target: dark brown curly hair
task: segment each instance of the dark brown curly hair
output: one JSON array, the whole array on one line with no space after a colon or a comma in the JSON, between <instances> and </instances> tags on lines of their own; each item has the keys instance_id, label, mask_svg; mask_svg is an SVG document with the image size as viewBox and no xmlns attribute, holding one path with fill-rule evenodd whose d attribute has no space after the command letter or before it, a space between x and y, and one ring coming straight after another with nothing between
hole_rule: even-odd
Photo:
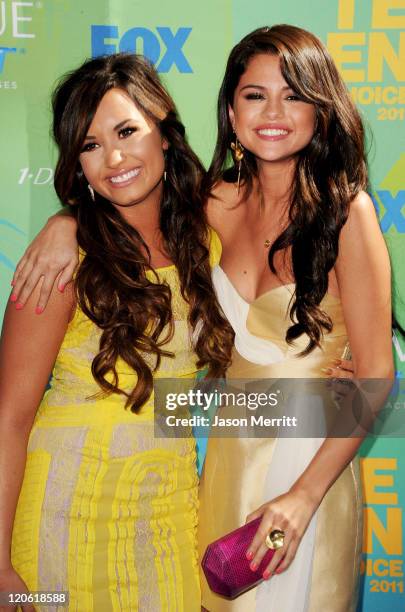
<instances>
[{"instance_id":1,"label":"dark brown curly hair","mask_svg":"<svg viewBox=\"0 0 405 612\"><path fill-rule=\"evenodd\" d=\"M75 281L76 296L80 308L102 331L98 353L92 363L92 373L103 392L122 394L134 413L150 398L153 387L153 372L159 367L162 356L176 357L163 348L174 332L170 286L160 282L155 272L153 283L145 272L152 270L148 248L138 231L126 222L111 203L97 193L95 204L90 198L86 180L81 170L79 158L87 132L101 99L112 88L119 88L127 93L144 115L155 123L169 146L166 154L166 177L160 209L160 226L165 250L177 268L182 296L190 306L188 318L191 330L200 332L194 335L198 367L207 367L209 376L222 377L230 362L233 332L220 310L212 285L208 246L209 238L200 192L203 169L201 163L188 144L173 101L161 83L153 66L142 57L130 54L116 54L86 61L77 69L62 78L53 93L53 135L60 151L53 182L59 199L72 207L78 223L78 242L85 255L79 266ZM137 384L131 392L121 389L115 363L122 358L137 373Z\"/></svg>"},{"instance_id":2,"label":"dark brown curly hair","mask_svg":"<svg viewBox=\"0 0 405 612\"><path fill-rule=\"evenodd\" d=\"M290 343L303 334L308 334L309 342L302 354L306 354L319 345L324 332L332 329L332 320L319 306L328 289L328 274L336 262L340 232L347 219L349 204L359 192L367 187L367 171L364 147L364 131L361 118L328 51L318 38L309 32L291 25L276 25L255 30L242 39L231 51L218 97L218 137L213 159L204 183L203 191L206 197L210 197L213 187L222 179L228 182L237 181L237 172L229 152L230 144L234 137L228 113L229 106L233 107L235 90L251 59L258 54L270 54L279 56L282 76L301 99L316 106L316 128L312 140L298 155L290 198L288 227L281 233L270 248L268 257L270 269L275 273L274 258L276 252L291 247L292 266L296 287L290 311L292 324L287 331L286 340ZM257 176L256 157L245 148L241 174L245 199L252 192L254 180Z\"/></svg>"}]
</instances>

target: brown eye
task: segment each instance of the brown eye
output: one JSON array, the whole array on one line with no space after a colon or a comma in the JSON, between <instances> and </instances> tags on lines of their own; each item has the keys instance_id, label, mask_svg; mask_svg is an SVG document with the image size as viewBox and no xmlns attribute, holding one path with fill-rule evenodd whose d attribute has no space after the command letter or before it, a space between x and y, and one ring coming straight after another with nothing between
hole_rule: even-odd
<instances>
[{"instance_id":1,"label":"brown eye","mask_svg":"<svg viewBox=\"0 0 405 612\"><path fill-rule=\"evenodd\" d=\"M83 147L81 151L82 153L84 152L88 152L94 150L96 147L97 146L96 143L92 142L88 143L86 143Z\"/></svg>"},{"instance_id":2,"label":"brown eye","mask_svg":"<svg viewBox=\"0 0 405 612\"><path fill-rule=\"evenodd\" d=\"M246 99L251 100L259 100L264 99L264 95L259 92L251 92L253 93L248 93L245 97Z\"/></svg>"},{"instance_id":3,"label":"brown eye","mask_svg":"<svg viewBox=\"0 0 405 612\"><path fill-rule=\"evenodd\" d=\"M287 100L296 101L303 101L302 97L293 90L290 90L291 93L288 93L286 97Z\"/></svg>"},{"instance_id":4,"label":"brown eye","mask_svg":"<svg viewBox=\"0 0 405 612\"><path fill-rule=\"evenodd\" d=\"M122 138L125 138L129 136L134 133L137 129L133 127L124 127L126 128L122 128L119 132L119 136Z\"/></svg>"}]
</instances>

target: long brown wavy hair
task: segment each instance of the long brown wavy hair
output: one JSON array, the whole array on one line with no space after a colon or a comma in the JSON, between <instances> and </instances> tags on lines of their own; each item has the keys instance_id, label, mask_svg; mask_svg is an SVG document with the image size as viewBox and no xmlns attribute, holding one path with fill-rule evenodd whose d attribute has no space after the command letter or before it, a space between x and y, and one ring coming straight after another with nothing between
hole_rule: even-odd
<instances>
[{"instance_id":1,"label":"long brown wavy hair","mask_svg":"<svg viewBox=\"0 0 405 612\"><path fill-rule=\"evenodd\" d=\"M142 57L130 54L117 54L86 61L82 66L63 77L53 93L53 135L60 151L53 182L60 201L70 205L78 221L78 241L85 254L76 275L75 286L78 304L83 311L102 331L98 353L92 363L92 373L103 392L123 394L126 398L126 406L136 413L150 396L153 388L153 372L159 367L162 356L176 357L163 348L174 332L170 286L160 282L156 274L152 283L145 272L152 270L149 249L136 229L128 224L110 202L98 194L91 200L86 181L79 163L79 158L87 132L101 99L112 88L119 88L127 93L144 115L155 123L170 146L165 154L167 175L160 207L160 227L166 252L177 268L182 295L189 305L188 319L192 331L196 331L194 343L198 367L207 366L209 376L222 377L230 362L233 332L221 312L212 286L208 246L209 237L200 192L203 169L199 160L186 141L184 127L180 121L173 101L161 83L153 66ZM137 373L137 383L132 391L121 389L115 363L122 358Z\"/></svg>"},{"instance_id":2,"label":"long brown wavy hair","mask_svg":"<svg viewBox=\"0 0 405 612\"><path fill-rule=\"evenodd\" d=\"M302 100L315 106L316 114L316 128L311 142L298 154L290 198L288 227L280 234L270 248L268 257L270 269L275 273L274 257L276 252L291 247L292 266L296 287L290 311L291 324L285 338L289 344L304 333L310 338L303 356L320 344L323 333L332 330L332 320L319 306L328 289L328 274L337 260L339 234L347 218L350 203L359 191L367 187L367 171L364 147L364 131L361 118L328 51L316 36L300 28L289 25L276 25L258 29L247 35L231 50L218 99L218 136L213 158L204 185L204 197L210 197L213 186L222 179L228 182L236 182L237 173L229 152L230 144L234 137L227 107L233 107L235 90L251 59L258 54L271 54L279 57L282 75L288 84ZM258 174L256 158L245 148L241 172L245 198L249 197Z\"/></svg>"}]
</instances>

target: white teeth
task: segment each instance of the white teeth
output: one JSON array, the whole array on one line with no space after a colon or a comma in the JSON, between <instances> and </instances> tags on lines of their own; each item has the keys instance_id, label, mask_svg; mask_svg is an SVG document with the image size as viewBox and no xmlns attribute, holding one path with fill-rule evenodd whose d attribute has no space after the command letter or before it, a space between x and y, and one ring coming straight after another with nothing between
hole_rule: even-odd
<instances>
[{"instance_id":1,"label":"white teeth","mask_svg":"<svg viewBox=\"0 0 405 612\"><path fill-rule=\"evenodd\" d=\"M110 177L109 180L113 183L121 183L126 181L136 176L140 173L140 169L138 168L133 170L132 170L124 174L118 175L114 177Z\"/></svg>"},{"instance_id":2,"label":"white teeth","mask_svg":"<svg viewBox=\"0 0 405 612\"><path fill-rule=\"evenodd\" d=\"M257 131L259 134L267 136L272 136L287 135L289 131L282 129L261 129Z\"/></svg>"}]
</instances>

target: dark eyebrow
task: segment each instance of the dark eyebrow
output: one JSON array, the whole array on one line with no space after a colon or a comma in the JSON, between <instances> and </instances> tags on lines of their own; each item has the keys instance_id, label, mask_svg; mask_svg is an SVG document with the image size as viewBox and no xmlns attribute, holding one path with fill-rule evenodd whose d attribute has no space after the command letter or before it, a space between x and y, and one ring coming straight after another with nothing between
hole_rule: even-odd
<instances>
[{"instance_id":1,"label":"dark eyebrow","mask_svg":"<svg viewBox=\"0 0 405 612\"><path fill-rule=\"evenodd\" d=\"M244 86L243 86L240 91L244 91L242 90L249 88L253 88L262 90L267 89L264 87L259 85L253 84L248 84Z\"/></svg>"},{"instance_id":2,"label":"dark eyebrow","mask_svg":"<svg viewBox=\"0 0 405 612\"><path fill-rule=\"evenodd\" d=\"M115 126L113 127L114 131L117 131L123 127L127 122L131 121L132 120L128 118L119 123ZM85 138L85 142L87 140L95 140L96 138L96 137L91 135L87 135Z\"/></svg>"},{"instance_id":3,"label":"dark eyebrow","mask_svg":"<svg viewBox=\"0 0 405 612\"><path fill-rule=\"evenodd\" d=\"M261 90L265 90L267 88L263 86L255 84L248 84L244 86L239 90L242 91L248 88L253 88ZM282 87L282 90L286 90L290 89L292 90L293 88L288 85Z\"/></svg>"},{"instance_id":4,"label":"dark eyebrow","mask_svg":"<svg viewBox=\"0 0 405 612\"><path fill-rule=\"evenodd\" d=\"M114 127L114 131L117 131L124 126L127 122L132 121L130 120L132 119L128 118L119 123Z\"/></svg>"}]
</instances>

